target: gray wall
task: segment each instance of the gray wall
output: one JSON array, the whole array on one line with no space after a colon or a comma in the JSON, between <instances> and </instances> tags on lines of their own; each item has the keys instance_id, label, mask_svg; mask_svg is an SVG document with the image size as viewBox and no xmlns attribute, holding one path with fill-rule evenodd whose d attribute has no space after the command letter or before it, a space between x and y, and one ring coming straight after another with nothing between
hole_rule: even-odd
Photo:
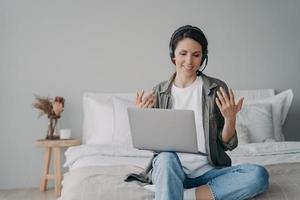
<instances>
[{"instance_id":1,"label":"gray wall","mask_svg":"<svg viewBox=\"0 0 300 200\"><path fill-rule=\"evenodd\" d=\"M45 117L38 119L38 111L30 107L34 100L33 95L51 96L60 95L66 97L66 107L61 120L62 126L72 128L73 137L81 138L82 114L82 95L84 91L107 92L134 92L142 88L148 90L159 81L167 79L174 69L168 57L168 42L171 34L179 25L190 24L200 26L207 35L209 42L209 64L205 73L225 80L230 87L242 89L275 88L278 93L290 87L294 92L294 100L285 125L284 130L287 140L300 140L300 129L297 123L300 118L300 86L298 77L300 73L300 19L300 1L292 0L211 1L180 1L166 0L142 1L138 0L122 1L80 1L0 0L0 160L0 188L38 187L43 155L42 149L35 147L34 141L45 136L47 121Z\"/></svg>"}]
</instances>

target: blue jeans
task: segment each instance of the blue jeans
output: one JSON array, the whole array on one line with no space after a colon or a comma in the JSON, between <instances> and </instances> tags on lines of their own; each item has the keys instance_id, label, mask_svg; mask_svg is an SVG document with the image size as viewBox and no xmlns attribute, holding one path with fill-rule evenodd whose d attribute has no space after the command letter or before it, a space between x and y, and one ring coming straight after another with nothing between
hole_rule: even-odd
<instances>
[{"instance_id":1,"label":"blue jeans","mask_svg":"<svg viewBox=\"0 0 300 200\"><path fill-rule=\"evenodd\" d=\"M267 170L262 166L251 164L246 164L218 169L213 169L198 177L192 179L187 177L183 170L179 159L176 153L172 152L161 152L154 158L153 162L152 181L155 185L155 200L183 200L184 189L192 188L207 184L209 187L215 200L219 200L223 199L227 200L248 199L266 191L268 187L268 180L269 176Z\"/></svg>"}]
</instances>

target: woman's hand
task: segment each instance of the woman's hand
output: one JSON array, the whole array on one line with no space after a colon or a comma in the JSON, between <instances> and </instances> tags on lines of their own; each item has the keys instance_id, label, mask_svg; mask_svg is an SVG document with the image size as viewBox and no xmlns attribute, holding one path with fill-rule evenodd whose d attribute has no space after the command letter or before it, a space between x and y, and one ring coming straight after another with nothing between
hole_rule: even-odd
<instances>
[{"instance_id":1,"label":"woman's hand","mask_svg":"<svg viewBox=\"0 0 300 200\"><path fill-rule=\"evenodd\" d=\"M144 92L144 91L143 89L140 93L138 92L136 96L135 103L137 108L153 108L153 107L155 103L155 96L154 91L152 91L143 98Z\"/></svg>"},{"instance_id":2,"label":"woman's hand","mask_svg":"<svg viewBox=\"0 0 300 200\"><path fill-rule=\"evenodd\" d=\"M237 113L241 110L244 98L241 98L236 105L234 95L232 89L229 90L229 98L225 91L222 87L219 88L221 89L217 91L216 103L219 109L225 120L230 121L235 121Z\"/></svg>"}]
</instances>

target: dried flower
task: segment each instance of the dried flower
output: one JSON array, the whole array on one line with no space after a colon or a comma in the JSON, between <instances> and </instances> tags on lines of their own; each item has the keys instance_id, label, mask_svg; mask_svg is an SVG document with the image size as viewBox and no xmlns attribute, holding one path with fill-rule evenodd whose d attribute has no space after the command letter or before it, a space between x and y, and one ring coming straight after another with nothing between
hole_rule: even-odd
<instances>
[{"instance_id":1,"label":"dried flower","mask_svg":"<svg viewBox=\"0 0 300 200\"><path fill-rule=\"evenodd\" d=\"M33 107L38 109L41 111L39 117L45 114L46 116L47 114L48 118L56 119L60 118L61 111L62 113L64 109L64 101L65 101L63 97L56 96L54 100L53 101L48 97L42 97L35 95L35 97L37 101L33 105Z\"/></svg>"},{"instance_id":2,"label":"dried flower","mask_svg":"<svg viewBox=\"0 0 300 200\"><path fill-rule=\"evenodd\" d=\"M63 112L64 104L64 99L61 97L57 97L59 96L55 97L53 104L52 102L53 112L54 112L56 116L60 116L60 113Z\"/></svg>"}]
</instances>

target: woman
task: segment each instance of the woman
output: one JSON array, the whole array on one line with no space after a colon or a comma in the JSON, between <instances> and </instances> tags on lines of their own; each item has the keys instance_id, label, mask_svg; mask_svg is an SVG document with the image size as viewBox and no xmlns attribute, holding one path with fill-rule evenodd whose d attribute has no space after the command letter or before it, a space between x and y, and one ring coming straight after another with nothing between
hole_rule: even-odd
<instances>
[{"instance_id":1,"label":"woman","mask_svg":"<svg viewBox=\"0 0 300 200\"><path fill-rule=\"evenodd\" d=\"M207 76L200 71L201 67L206 60L204 69L208 61L207 50L208 43L206 37L200 29L194 26L186 25L176 30L173 34L170 41L170 56L172 61L176 67L176 71L169 80L158 84L151 93L143 97L144 91L137 93L136 100L136 107L141 108L189 109L194 110L195 117L199 151L205 154L193 154L169 152L163 152L156 154L145 171L140 174L130 174L125 181L136 180L155 184L155 200L169 200L183 199L183 193L185 188L192 188L196 187L196 196L197 200L204 199L249 199L267 190L268 186L268 173L266 169L261 166L249 164L235 166L231 166L231 160L225 151L234 149L237 145L237 137L235 129L236 117L242 106L243 102L243 97L236 104L233 91L228 89L226 84L220 80Z\"/></svg>"}]
</instances>

